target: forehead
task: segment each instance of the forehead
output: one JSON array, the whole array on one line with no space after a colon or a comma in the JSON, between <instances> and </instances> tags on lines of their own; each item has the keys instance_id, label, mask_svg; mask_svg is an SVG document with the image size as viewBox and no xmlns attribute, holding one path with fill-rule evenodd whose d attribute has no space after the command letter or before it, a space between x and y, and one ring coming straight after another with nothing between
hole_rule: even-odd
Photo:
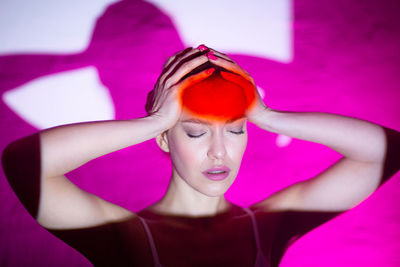
<instances>
[{"instance_id":1,"label":"forehead","mask_svg":"<svg viewBox=\"0 0 400 267\"><path fill-rule=\"evenodd\" d=\"M229 119L218 119L218 120L210 118L206 118L193 115L189 114L188 112L182 111L179 121L181 123L193 123L205 125L211 125L220 124L224 125L229 124L235 124L242 123L246 121L246 117L241 117Z\"/></svg>"}]
</instances>

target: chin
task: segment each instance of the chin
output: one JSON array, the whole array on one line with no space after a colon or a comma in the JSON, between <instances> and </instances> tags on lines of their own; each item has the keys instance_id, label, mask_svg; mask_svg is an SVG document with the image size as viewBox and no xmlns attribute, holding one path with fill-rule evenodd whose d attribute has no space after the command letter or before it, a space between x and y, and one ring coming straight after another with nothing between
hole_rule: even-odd
<instances>
[{"instance_id":1,"label":"chin","mask_svg":"<svg viewBox=\"0 0 400 267\"><path fill-rule=\"evenodd\" d=\"M197 190L201 193L209 197L220 197L224 195L229 188L230 187L230 183L228 186L226 183L221 183L217 184L211 184L203 186L200 190Z\"/></svg>"}]
</instances>

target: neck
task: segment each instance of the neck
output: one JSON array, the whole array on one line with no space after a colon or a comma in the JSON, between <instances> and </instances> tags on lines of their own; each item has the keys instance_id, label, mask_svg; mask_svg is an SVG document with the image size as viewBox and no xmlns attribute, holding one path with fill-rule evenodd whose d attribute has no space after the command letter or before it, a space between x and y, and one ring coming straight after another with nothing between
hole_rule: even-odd
<instances>
[{"instance_id":1,"label":"neck","mask_svg":"<svg viewBox=\"0 0 400 267\"><path fill-rule=\"evenodd\" d=\"M227 210L231 205L225 198L224 196L211 197L203 194L195 190L182 179L176 175L172 175L172 177L167 192L161 200L152 206L152 209L162 213L166 213L176 215L180 215L196 217L205 216L212 216Z\"/></svg>"}]
</instances>

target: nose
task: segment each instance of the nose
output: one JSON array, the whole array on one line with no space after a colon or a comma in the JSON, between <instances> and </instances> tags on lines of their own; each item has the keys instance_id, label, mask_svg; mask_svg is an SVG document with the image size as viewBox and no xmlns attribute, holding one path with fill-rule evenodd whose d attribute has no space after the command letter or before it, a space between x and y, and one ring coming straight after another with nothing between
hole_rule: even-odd
<instances>
[{"instance_id":1,"label":"nose","mask_svg":"<svg viewBox=\"0 0 400 267\"><path fill-rule=\"evenodd\" d=\"M210 146L207 154L209 158L214 159L222 159L226 154L226 149L223 138L222 134L218 133L220 134L215 134L212 138Z\"/></svg>"}]
</instances>

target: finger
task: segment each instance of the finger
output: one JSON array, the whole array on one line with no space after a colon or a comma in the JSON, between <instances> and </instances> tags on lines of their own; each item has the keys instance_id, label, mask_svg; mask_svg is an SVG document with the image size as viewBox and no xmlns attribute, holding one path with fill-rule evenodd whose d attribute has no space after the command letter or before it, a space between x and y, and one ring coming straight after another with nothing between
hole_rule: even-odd
<instances>
[{"instance_id":1,"label":"finger","mask_svg":"<svg viewBox=\"0 0 400 267\"><path fill-rule=\"evenodd\" d=\"M188 48L178 52L169 58L165 64L166 66L163 70L158 79L152 91L153 93L148 96L153 98L159 98L160 94L160 90L162 91L164 87L164 81L168 75L171 71L172 65L174 65L176 61L183 57L190 52L192 55L194 51L192 47L188 47ZM151 102L157 102L156 99L155 99ZM150 107L145 107L148 108Z\"/></svg>"},{"instance_id":2,"label":"finger","mask_svg":"<svg viewBox=\"0 0 400 267\"><path fill-rule=\"evenodd\" d=\"M253 78L251 77L249 73L240 67L239 65L234 62L228 61L222 58L218 58L217 60L212 60L211 62L216 65L221 67L229 71L233 72L242 76L247 80L253 84L255 85Z\"/></svg>"},{"instance_id":3,"label":"finger","mask_svg":"<svg viewBox=\"0 0 400 267\"><path fill-rule=\"evenodd\" d=\"M166 68L164 68L159 78L160 83L164 83L164 82L170 75L174 70L179 62L196 53L198 53L201 51L198 51L192 48L188 48L180 52L175 56L174 55L170 61L170 62Z\"/></svg>"},{"instance_id":4,"label":"finger","mask_svg":"<svg viewBox=\"0 0 400 267\"><path fill-rule=\"evenodd\" d=\"M165 84L167 88L172 85L177 83L182 77L197 67L207 62L209 60L208 59L203 52L194 50L190 52L189 51L186 56L178 61L177 61L175 65L171 67L172 70L166 73L161 81Z\"/></svg>"},{"instance_id":5,"label":"finger","mask_svg":"<svg viewBox=\"0 0 400 267\"><path fill-rule=\"evenodd\" d=\"M181 95L184 91L184 90L190 86L203 80L207 78L212 75L212 74L215 70L214 68L210 68L210 69L205 70L189 77L186 79L174 85L173 88L178 89L180 94Z\"/></svg>"},{"instance_id":6,"label":"finger","mask_svg":"<svg viewBox=\"0 0 400 267\"><path fill-rule=\"evenodd\" d=\"M241 75L247 78L249 81L254 82L249 73L243 69L234 61L228 56L227 55L220 52L211 48L208 49L212 52L207 53L212 55L211 57L209 56L211 62L216 65L220 66L228 70L232 71Z\"/></svg>"},{"instance_id":7,"label":"finger","mask_svg":"<svg viewBox=\"0 0 400 267\"><path fill-rule=\"evenodd\" d=\"M230 57L225 54L211 48L209 48L213 53L215 56L226 60L232 63L235 63Z\"/></svg>"},{"instance_id":8,"label":"finger","mask_svg":"<svg viewBox=\"0 0 400 267\"><path fill-rule=\"evenodd\" d=\"M178 83L171 87L171 90L164 90L164 92L160 94L158 94L153 107L150 113L153 113L158 111L161 106L162 99L171 94L178 98L176 99L181 99L182 94L186 88L207 78L212 75L212 73L216 70L213 68L211 68L191 76L184 80Z\"/></svg>"},{"instance_id":9,"label":"finger","mask_svg":"<svg viewBox=\"0 0 400 267\"><path fill-rule=\"evenodd\" d=\"M197 49L201 51L206 51L206 52L210 50L211 49L206 46L207 45L202 44L200 45L195 49Z\"/></svg>"},{"instance_id":10,"label":"finger","mask_svg":"<svg viewBox=\"0 0 400 267\"><path fill-rule=\"evenodd\" d=\"M197 49L193 49L187 53L183 56L177 59L171 66L166 74L164 81L168 79L171 76L186 62L191 60L195 58L203 55L207 52L203 51L201 51Z\"/></svg>"},{"instance_id":11,"label":"finger","mask_svg":"<svg viewBox=\"0 0 400 267\"><path fill-rule=\"evenodd\" d=\"M211 54L217 57L223 58L228 61L230 61L234 63L234 61L225 54L206 46L203 44L202 44L195 48L208 54Z\"/></svg>"},{"instance_id":12,"label":"finger","mask_svg":"<svg viewBox=\"0 0 400 267\"><path fill-rule=\"evenodd\" d=\"M182 65L180 67L166 82L165 84L167 88L176 84L181 81L184 77L198 67L204 64L204 63L208 62L208 60L206 56L201 56L186 62ZM188 79L189 78L193 75L189 75Z\"/></svg>"},{"instance_id":13,"label":"finger","mask_svg":"<svg viewBox=\"0 0 400 267\"><path fill-rule=\"evenodd\" d=\"M193 49L192 47L189 47L183 50L178 52L169 58L164 65L163 69L163 73L164 72L169 69L174 62L181 57Z\"/></svg>"}]
</instances>

